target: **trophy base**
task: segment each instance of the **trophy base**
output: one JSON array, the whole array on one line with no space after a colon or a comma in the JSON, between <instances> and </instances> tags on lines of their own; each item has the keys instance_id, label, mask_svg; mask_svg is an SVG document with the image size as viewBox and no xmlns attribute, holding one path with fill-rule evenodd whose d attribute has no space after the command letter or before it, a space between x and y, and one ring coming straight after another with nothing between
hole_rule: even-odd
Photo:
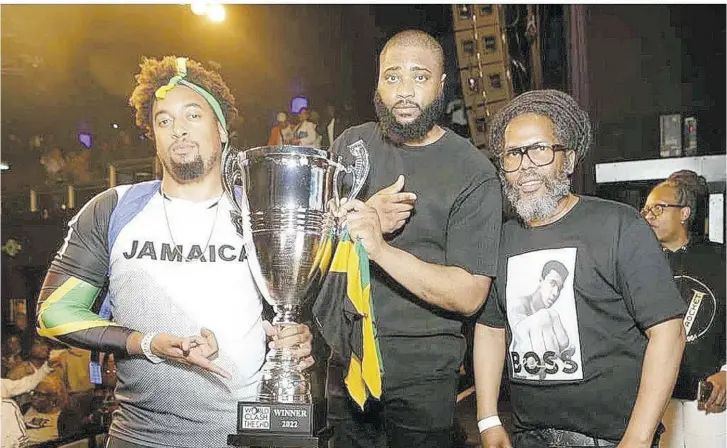
<instances>
[{"instance_id":1,"label":"trophy base","mask_svg":"<svg viewBox=\"0 0 727 448\"><path fill-rule=\"evenodd\" d=\"M284 403L238 402L238 415L237 434L229 434L227 441L228 445L238 447L289 447L312 448L324 447L327 441L332 436L332 428L326 427L326 400L320 400L305 404Z\"/></svg>"},{"instance_id":2,"label":"trophy base","mask_svg":"<svg viewBox=\"0 0 727 448\"><path fill-rule=\"evenodd\" d=\"M243 432L236 434L232 434L228 435L227 444L234 447L249 447L253 448L262 447L289 448L323 448L327 447L327 443L333 432L333 427L326 427L316 435L296 434L251 434Z\"/></svg>"}]
</instances>

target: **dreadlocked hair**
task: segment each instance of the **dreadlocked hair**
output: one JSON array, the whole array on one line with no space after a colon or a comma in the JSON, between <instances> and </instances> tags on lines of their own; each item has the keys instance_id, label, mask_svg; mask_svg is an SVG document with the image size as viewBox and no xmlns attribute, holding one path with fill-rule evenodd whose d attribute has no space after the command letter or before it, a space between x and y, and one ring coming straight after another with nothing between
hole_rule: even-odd
<instances>
[{"instance_id":1,"label":"dreadlocked hair","mask_svg":"<svg viewBox=\"0 0 727 448\"><path fill-rule=\"evenodd\" d=\"M495 157L499 157L503 151L505 129L512 119L521 115L531 113L547 117L553 122L555 129L555 134L560 143L575 151L577 163L583 159L590 148L592 141L592 134L591 125L588 113L569 95L557 90L536 90L523 93L512 100L496 113L488 124L486 140L487 147Z\"/></svg>"},{"instance_id":2,"label":"dreadlocked hair","mask_svg":"<svg viewBox=\"0 0 727 448\"><path fill-rule=\"evenodd\" d=\"M143 57L140 66L141 70L135 77L137 84L129 100L129 104L136 110L135 116L137 125L144 130L147 136L151 137L153 133L153 127L151 123L152 109L156 90L167 84L171 78L177 75L177 56L166 56L160 60ZM218 72L205 69L200 63L190 59L186 61L187 73L186 80L201 87L211 94L219 103L229 126L237 116L238 112L235 106L235 100L230 90Z\"/></svg>"},{"instance_id":3,"label":"dreadlocked hair","mask_svg":"<svg viewBox=\"0 0 727 448\"><path fill-rule=\"evenodd\" d=\"M673 188L676 193L676 203L690 207L691 212L688 221L693 221L697 213L697 209L700 199L703 199L707 193L707 183L705 178L690 170L680 170L673 173L663 182L659 185L666 185Z\"/></svg>"}]
</instances>

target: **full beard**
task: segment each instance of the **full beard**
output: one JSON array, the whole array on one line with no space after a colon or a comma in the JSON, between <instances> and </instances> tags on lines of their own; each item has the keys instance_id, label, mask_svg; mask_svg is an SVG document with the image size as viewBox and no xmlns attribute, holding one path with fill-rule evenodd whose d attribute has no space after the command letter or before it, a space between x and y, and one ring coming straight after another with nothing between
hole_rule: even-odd
<instances>
[{"instance_id":1,"label":"full beard","mask_svg":"<svg viewBox=\"0 0 727 448\"><path fill-rule=\"evenodd\" d=\"M570 193L570 181L564 165L557 170L555 177L550 178L537 172L534 173L534 177L543 182L546 188L546 192L545 196L530 199L521 197L518 189L507 181L503 172L499 172L500 177L505 195L514 208L519 217L526 223L537 220L543 220L554 216L557 210L559 200L566 196Z\"/></svg>"},{"instance_id":2,"label":"full beard","mask_svg":"<svg viewBox=\"0 0 727 448\"><path fill-rule=\"evenodd\" d=\"M415 120L410 123L403 124L398 122L391 109L384 104L380 95L377 90L374 99L374 103L376 112L383 134L397 145L408 142L414 142L422 140L427 134L436 124L443 112L444 108L444 98L443 94L438 95L430 104L422 108L417 105L420 111L419 115Z\"/></svg>"}]
</instances>

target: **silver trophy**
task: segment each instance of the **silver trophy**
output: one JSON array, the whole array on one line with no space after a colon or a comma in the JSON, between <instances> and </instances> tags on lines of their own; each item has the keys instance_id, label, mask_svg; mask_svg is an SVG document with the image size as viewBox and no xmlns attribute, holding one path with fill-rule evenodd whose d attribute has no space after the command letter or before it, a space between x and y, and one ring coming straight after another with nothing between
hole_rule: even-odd
<instances>
[{"instance_id":1,"label":"silver trophy","mask_svg":"<svg viewBox=\"0 0 727 448\"><path fill-rule=\"evenodd\" d=\"M251 272L259 291L275 313L272 324L281 327L297 323L304 307L318 292L328 271L338 240L338 226L332 211L340 205L342 182L346 174L352 175L353 179L348 199L356 197L365 182L369 170L368 151L360 140L349 147L355 161L350 165L344 165L337 156L320 149L296 146L265 146L237 152L228 149L223 156L223 185L234 209L231 214L238 232L243 238ZM315 437L315 431L321 427L321 411L325 420L325 409L314 410L307 373L299 372L291 349L271 349L266 358L258 401L238 403L238 434L229 436L228 443L236 445L292 446L289 441L276 445L276 440L292 436Z\"/></svg>"}]
</instances>

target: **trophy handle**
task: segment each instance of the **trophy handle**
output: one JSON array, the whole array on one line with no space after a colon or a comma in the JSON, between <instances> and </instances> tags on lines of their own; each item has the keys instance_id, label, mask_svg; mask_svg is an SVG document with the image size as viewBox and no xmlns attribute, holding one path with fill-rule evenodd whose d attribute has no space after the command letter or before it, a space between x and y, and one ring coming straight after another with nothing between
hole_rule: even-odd
<instances>
[{"instance_id":1,"label":"trophy handle","mask_svg":"<svg viewBox=\"0 0 727 448\"><path fill-rule=\"evenodd\" d=\"M354 157L354 163L345 168L346 173L353 174L354 178L354 182L351 190L348 196L348 200L354 199L359 193L364 185L369 173L370 168L368 151L362 140L358 140L358 141L348 146L349 150Z\"/></svg>"},{"instance_id":2,"label":"trophy handle","mask_svg":"<svg viewBox=\"0 0 727 448\"><path fill-rule=\"evenodd\" d=\"M353 175L353 184L348 196L348 200L354 199L358 195L365 183L369 173L370 168L368 151L362 140L359 140L347 147L354 158L353 164L349 165L344 165L337 162L331 162L336 168L333 181L334 208L340 207L339 176L341 173Z\"/></svg>"},{"instance_id":3,"label":"trophy handle","mask_svg":"<svg viewBox=\"0 0 727 448\"><path fill-rule=\"evenodd\" d=\"M228 144L222 154L222 178L223 188L228 198L232 205L233 209L230 213L234 224L239 235L243 237L242 214L242 209L239 201L244 200L244 186L242 182L242 171L237 159L238 152L234 151L232 146ZM240 187L239 199L235 193L235 186L237 181L239 181Z\"/></svg>"},{"instance_id":4,"label":"trophy handle","mask_svg":"<svg viewBox=\"0 0 727 448\"><path fill-rule=\"evenodd\" d=\"M333 193L335 198L335 203L340 205L339 180L339 176L341 173L353 175L353 184L348 196L348 200L355 198L359 193L363 187L368 176L370 168L369 162L368 151L362 139L348 146L349 150L354 157L353 165L345 165L335 162L332 163L336 166L336 171L334 175L334 189Z\"/></svg>"}]
</instances>

